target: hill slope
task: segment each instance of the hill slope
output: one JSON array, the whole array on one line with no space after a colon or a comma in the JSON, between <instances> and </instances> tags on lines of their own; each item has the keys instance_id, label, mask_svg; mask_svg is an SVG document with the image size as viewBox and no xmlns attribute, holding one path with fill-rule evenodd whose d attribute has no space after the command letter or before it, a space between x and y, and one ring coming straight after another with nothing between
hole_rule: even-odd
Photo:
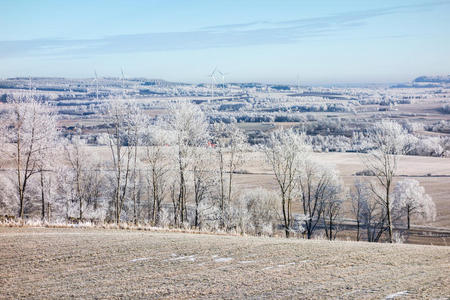
<instances>
[{"instance_id":1,"label":"hill slope","mask_svg":"<svg viewBox=\"0 0 450 300\"><path fill-rule=\"evenodd\" d=\"M94 298L118 298L122 297L143 298L224 298L248 297L289 298L325 298L339 296L343 298L385 298L390 295L405 296L412 298L434 298L450 295L449 280L450 276L449 247L377 244L347 242L308 241L295 239L261 238L133 231L59 229L38 229L0 228L0 264L2 268L0 280L0 298Z\"/></svg>"}]
</instances>

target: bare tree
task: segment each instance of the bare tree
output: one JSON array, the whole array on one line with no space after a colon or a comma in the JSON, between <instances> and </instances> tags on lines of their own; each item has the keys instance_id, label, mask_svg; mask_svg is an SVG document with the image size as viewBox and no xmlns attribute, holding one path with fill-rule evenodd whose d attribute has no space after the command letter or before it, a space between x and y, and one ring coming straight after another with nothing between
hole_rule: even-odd
<instances>
[{"instance_id":1,"label":"bare tree","mask_svg":"<svg viewBox=\"0 0 450 300\"><path fill-rule=\"evenodd\" d=\"M115 99L110 102L107 113L112 128L108 129L110 150L112 155L112 165L115 177L113 201L114 211L114 221L118 224L120 221L121 215L125 200L128 195L128 185L130 181L132 162L134 152L130 146L129 148L126 144L132 132L132 128L129 123L130 111L128 104L118 99Z\"/></svg>"},{"instance_id":2,"label":"bare tree","mask_svg":"<svg viewBox=\"0 0 450 300\"><path fill-rule=\"evenodd\" d=\"M197 147L206 145L208 139L207 128L207 124L204 113L200 109L199 107L189 103L178 103L169 107L168 129L173 132L175 139L176 157L178 173L178 190L176 202L177 213L179 214L179 218L176 218L177 222L183 222L187 221L187 212L186 208L187 196L187 174L188 168L191 162L192 150Z\"/></svg>"},{"instance_id":3,"label":"bare tree","mask_svg":"<svg viewBox=\"0 0 450 300\"><path fill-rule=\"evenodd\" d=\"M300 135L290 130L277 130L272 133L264 150L266 158L270 165L274 173L275 178L279 187L281 204L285 233L286 237L289 237L292 225L292 203L296 186L299 169L301 168L302 162L307 154L310 150L310 147L306 144L304 135Z\"/></svg>"},{"instance_id":4,"label":"bare tree","mask_svg":"<svg viewBox=\"0 0 450 300\"><path fill-rule=\"evenodd\" d=\"M408 152L411 146L410 137L404 129L398 123L390 121L384 121L376 123L369 137L374 149L367 155L363 156L363 161L367 168L372 171L376 179L376 184L382 187L383 192L379 193L379 189L372 184L371 189L374 194L385 207L387 224L389 235L389 242L392 242L392 224L391 201L390 197L393 180L397 170L399 156Z\"/></svg>"},{"instance_id":5,"label":"bare tree","mask_svg":"<svg viewBox=\"0 0 450 300\"><path fill-rule=\"evenodd\" d=\"M143 113L139 106L134 102L128 102L128 114L126 122L129 129L127 132L128 134L128 147L131 147L131 151L133 152L133 162L131 178L132 186L131 196L133 204L133 221L136 225L138 222L138 207L137 205L138 197L140 194L138 186L138 182L140 179L140 172L138 172L138 165L141 161L138 161L138 147L141 143L142 137L146 123L146 118Z\"/></svg>"},{"instance_id":6,"label":"bare tree","mask_svg":"<svg viewBox=\"0 0 450 300\"><path fill-rule=\"evenodd\" d=\"M358 179L356 179L354 183L353 187L349 192L349 196L351 200L352 208L352 212L356 219L357 229L356 240L360 242L361 235L360 231L362 219L362 211L363 205L367 202L370 195L370 187L366 184Z\"/></svg>"},{"instance_id":7,"label":"bare tree","mask_svg":"<svg viewBox=\"0 0 450 300\"><path fill-rule=\"evenodd\" d=\"M159 225L161 210L161 204L168 190L168 173L170 169L169 162L171 149L169 145L171 144L170 133L160 127L154 126L150 126L147 130L145 142L146 148L145 156L143 160L147 170L147 182L149 190L147 194L148 198L148 217L153 225Z\"/></svg>"},{"instance_id":8,"label":"bare tree","mask_svg":"<svg viewBox=\"0 0 450 300\"><path fill-rule=\"evenodd\" d=\"M192 174L194 195L194 203L195 207L194 216L194 227L198 228L200 224L199 225L202 204L205 199L213 197L213 189L216 185L216 175L214 171L211 167L212 163L213 165L212 151L210 148L199 147L193 150Z\"/></svg>"},{"instance_id":9,"label":"bare tree","mask_svg":"<svg viewBox=\"0 0 450 300\"><path fill-rule=\"evenodd\" d=\"M367 181L356 179L352 188L349 193L352 203L352 212L356 218L357 226L357 234L356 238L358 242L362 237L362 229L366 229L367 239L370 242L377 242L385 231L387 230L386 223L387 216L385 206L374 194L372 191L373 186Z\"/></svg>"},{"instance_id":10,"label":"bare tree","mask_svg":"<svg viewBox=\"0 0 450 300\"><path fill-rule=\"evenodd\" d=\"M341 207L339 203L334 201L339 193L339 185L337 182L337 177L332 170L310 160L307 160L297 179L298 183L299 196L305 217L304 221L304 225L308 240L311 238L327 205L327 200L330 203L329 218L331 214L331 221L332 223L337 215L336 209Z\"/></svg>"},{"instance_id":11,"label":"bare tree","mask_svg":"<svg viewBox=\"0 0 450 300\"><path fill-rule=\"evenodd\" d=\"M48 143L45 150L41 151L36 163L39 174L39 184L41 204L41 220L44 221L45 219L46 211L49 212L50 202L52 202L50 197L52 192L52 169L59 163L58 156L58 147L56 141L56 134L52 139L48 139Z\"/></svg>"},{"instance_id":12,"label":"bare tree","mask_svg":"<svg viewBox=\"0 0 450 300\"><path fill-rule=\"evenodd\" d=\"M226 207L231 204L232 198L232 185L233 175L236 171L238 167L242 165L243 161L243 152L245 148L245 136L242 131L238 128L234 122L230 124L220 123L221 122L213 124L212 132L213 144L215 148L218 160L220 181L219 179L220 195L220 207L222 216L221 225L223 228L224 222ZM228 181L225 183L225 173L228 173ZM225 191L226 184L228 188L227 194Z\"/></svg>"},{"instance_id":13,"label":"bare tree","mask_svg":"<svg viewBox=\"0 0 450 300\"><path fill-rule=\"evenodd\" d=\"M48 105L37 101L31 97L21 97L10 100L11 110L3 116L4 117L1 135L5 144L1 149L3 154L13 160L16 173L16 179L15 184L17 192L17 198L19 203L18 216L23 219L28 185L33 175L40 173L44 176L44 172L47 152L54 146L54 141L57 134L55 117ZM41 201L45 201L44 196Z\"/></svg>"},{"instance_id":14,"label":"bare tree","mask_svg":"<svg viewBox=\"0 0 450 300\"><path fill-rule=\"evenodd\" d=\"M386 206L383 203L379 201L378 197L373 194L375 193L369 192L366 197L361 198L362 201L360 209L362 225L366 230L367 234L367 242L378 242L382 235L389 228L386 226L387 220ZM369 191L374 188L370 183L361 182L361 186Z\"/></svg>"},{"instance_id":15,"label":"bare tree","mask_svg":"<svg viewBox=\"0 0 450 300\"><path fill-rule=\"evenodd\" d=\"M401 216L406 215L407 221L407 229L410 230L410 220L412 215L416 215L428 220L434 220L436 216L436 207L431 197L425 193L425 189L421 186L417 180L407 179L397 182L397 183L394 189L393 210Z\"/></svg>"},{"instance_id":16,"label":"bare tree","mask_svg":"<svg viewBox=\"0 0 450 300\"><path fill-rule=\"evenodd\" d=\"M79 221L83 221L85 217L85 212L90 205L93 211L97 210L99 199L102 195L103 181L99 163L97 164L90 159L88 152L83 148L85 147L78 137L72 137L72 141L64 146L66 161L68 166L67 175L67 183L69 186L69 192L72 196L73 201L78 204L78 217Z\"/></svg>"},{"instance_id":17,"label":"bare tree","mask_svg":"<svg viewBox=\"0 0 450 300\"><path fill-rule=\"evenodd\" d=\"M328 187L327 188L327 195L324 200L324 209L322 215L325 231L326 237L330 240L335 240L336 236L339 229L338 221L341 215L342 206L343 202L341 198L342 185L339 181L337 175L331 170L329 170L331 179Z\"/></svg>"}]
</instances>

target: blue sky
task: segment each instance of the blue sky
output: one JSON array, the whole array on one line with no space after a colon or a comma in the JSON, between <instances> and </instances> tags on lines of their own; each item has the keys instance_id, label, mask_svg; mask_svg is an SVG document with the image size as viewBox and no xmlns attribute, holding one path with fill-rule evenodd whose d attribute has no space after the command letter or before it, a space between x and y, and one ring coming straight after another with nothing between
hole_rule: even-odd
<instances>
[{"instance_id":1,"label":"blue sky","mask_svg":"<svg viewBox=\"0 0 450 300\"><path fill-rule=\"evenodd\" d=\"M351 1L342 0L316 1L258 1L167 0L163 1L111 0L98 1L0 0L0 77L23 76L47 76L92 77L95 69L100 76L119 76L122 67L128 77L144 77L189 82L206 82L209 74L216 66L222 71L228 73L227 81L249 81L294 83L298 75L301 82L308 84L327 83L406 82L420 75L450 75L450 1L405 0Z\"/></svg>"}]
</instances>

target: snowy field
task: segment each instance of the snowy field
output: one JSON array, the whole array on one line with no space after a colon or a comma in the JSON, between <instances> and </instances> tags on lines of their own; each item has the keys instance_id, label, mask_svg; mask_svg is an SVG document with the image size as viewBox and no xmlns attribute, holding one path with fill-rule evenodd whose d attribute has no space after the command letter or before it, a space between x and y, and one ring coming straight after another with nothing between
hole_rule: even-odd
<instances>
[{"instance_id":1,"label":"snowy field","mask_svg":"<svg viewBox=\"0 0 450 300\"><path fill-rule=\"evenodd\" d=\"M79 229L0 228L0 299L25 298L29 299L94 298L303 298L311 299L337 297L341 299L398 299L441 298L450 296L450 247L377 244L346 242L311 241L291 239L266 238L130 231Z\"/></svg>"}]
</instances>

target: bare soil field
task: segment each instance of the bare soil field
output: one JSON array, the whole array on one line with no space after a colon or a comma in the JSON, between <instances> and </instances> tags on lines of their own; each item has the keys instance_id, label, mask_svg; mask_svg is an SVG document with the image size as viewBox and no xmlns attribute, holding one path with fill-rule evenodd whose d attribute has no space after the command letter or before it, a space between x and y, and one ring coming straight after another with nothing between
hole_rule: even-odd
<instances>
[{"instance_id":1,"label":"bare soil field","mask_svg":"<svg viewBox=\"0 0 450 300\"><path fill-rule=\"evenodd\" d=\"M450 296L450 247L391 244L376 244L349 242L310 241L294 239L266 238L116 230L20 228L4 228L0 229L0 299L122 298L291 298L314 299L336 298L343 299L382 299L396 296L407 299L430 299Z\"/></svg>"}]
</instances>

